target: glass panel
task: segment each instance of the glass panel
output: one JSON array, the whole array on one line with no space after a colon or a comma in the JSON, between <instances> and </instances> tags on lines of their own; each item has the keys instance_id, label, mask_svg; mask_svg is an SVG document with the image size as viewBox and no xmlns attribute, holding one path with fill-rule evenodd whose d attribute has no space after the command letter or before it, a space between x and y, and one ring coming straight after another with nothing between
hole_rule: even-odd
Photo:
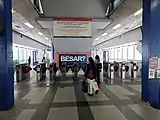
<instances>
[{"instance_id":1,"label":"glass panel","mask_svg":"<svg viewBox=\"0 0 160 120\"><path fill-rule=\"evenodd\" d=\"M134 60L134 45L130 46L128 46L128 60Z\"/></svg>"},{"instance_id":2,"label":"glass panel","mask_svg":"<svg viewBox=\"0 0 160 120\"><path fill-rule=\"evenodd\" d=\"M21 46L19 49L19 62L23 62L24 58L23 49Z\"/></svg>"},{"instance_id":3,"label":"glass panel","mask_svg":"<svg viewBox=\"0 0 160 120\"><path fill-rule=\"evenodd\" d=\"M142 60L142 54L136 49L137 45L136 44L135 51L135 60Z\"/></svg>"},{"instance_id":4,"label":"glass panel","mask_svg":"<svg viewBox=\"0 0 160 120\"><path fill-rule=\"evenodd\" d=\"M123 48L123 61L127 61L127 46L126 46L124 47Z\"/></svg>"},{"instance_id":5,"label":"glass panel","mask_svg":"<svg viewBox=\"0 0 160 120\"><path fill-rule=\"evenodd\" d=\"M117 54L118 52L118 61L122 61L122 47L119 47L118 50Z\"/></svg>"},{"instance_id":6,"label":"glass panel","mask_svg":"<svg viewBox=\"0 0 160 120\"><path fill-rule=\"evenodd\" d=\"M18 60L18 47L15 47L14 45L13 50L13 60Z\"/></svg>"},{"instance_id":7,"label":"glass panel","mask_svg":"<svg viewBox=\"0 0 160 120\"><path fill-rule=\"evenodd\" d=\"M118 51L117 50L119 49L115 48L115 57L114 55L115 59L113 60L117 61L118 57L118 52L117 54Z\"/></svg>"},{"instance_id":8,"label":"glass panel","mask_svg":"<svg viewBox=\"0 0 160 120\"><path fill-rule=\"evenodd\" d=\"M27 62L27 52L26 48L23 48L23 52L24 56L23 61L26 62Z\"/></svg>"}]
</instances>

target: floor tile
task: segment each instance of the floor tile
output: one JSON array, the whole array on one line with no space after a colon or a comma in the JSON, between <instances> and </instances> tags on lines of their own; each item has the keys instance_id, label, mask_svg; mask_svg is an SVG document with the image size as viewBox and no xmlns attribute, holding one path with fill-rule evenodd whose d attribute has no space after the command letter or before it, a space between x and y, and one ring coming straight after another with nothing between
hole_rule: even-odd
<instances>
[{"instance_id":1,"label":"floor tile","mask_svg":"<svg viewBox=\"0 0 160 120\"><path fill-rule=\"evenodd\" d=\"M42 88L33 88L27 95L22 98L22 99L27 100L31 100L30 104L32 104L41 103L41 102L44 98L49 89L50 88L44 87Z\"/></svg>"},{"instance_id":2,"label":"floor tile","mask_svg":"<svg viewBox=\"0 0 160 120\"><path fill-rule=\"evenodd\" d=\"M91 107L92 112L94 116L95 120L126 120L125 116L113 105L108 105L106 106L95 106Z\"/></svg>"},{"instance_id":3,"label":"floor tile","mask_svg":"<svg viewBox=\"0 0 160 120\"><path fill-rule=\"evenodd\" d=\"M73 87L65 87L63 88L58 88L57 92L53 101L54 102L76 102L76 99L74 89Z\"/></svg>"},{"instance_id":4,"label":"floor tile","mask_svg":"<svg viewBox=\"0 0 160 120\"><path fill-rule=\"evenodd\" d=\"M67 108L68 107L64 108L51 108L47 118L47 120L54 120L52 119L59 120L78 120L78 116L77 109L76 107L69 108L71 107Z\"/></svg>"},{"instance_id":5,"label":"floor tile","mask_svg":"<svg viewBox=\"0 0 160 120\"><path fill-rule=\"evenodd\" d=\"M142 118L145 120L160 120L160 110L157 110L147 105L144 105L143 107L137 104L133 104L131 105L127 105L135 112Z\"/></svg>"},{"instance_id":6,"label":"floor tile","mask_svg":"<svg viewBox=\"0 0 160 120\"><path fill-rule=\"evenodd\" d=\"M32 109L28 110L23 110L18 116L16 120L31 120L32 117L36 110L37 109Z\"/></svg>"},{"instance_id":7,"label":"floor tile","mask_svg":"<svg viewBox=\"0 0 160 120\"><path fill-rule=\"evenodd\" d=\"M126 96L132 95L136 95L130 92L126 89L122 87L119 85L109 85L111 86L106 86L106 88L107 88L115 95L121 100L130 100L130 98Z\"/></svg>"},{"instance_id":8,"label":"floor tile","mask_svg":"<svg viewBox=\"0 0 160 120\"><path fill-rule=\"evenodd\" d=\"M139 92L141 92L141 85L127 85L130 87L135 90Z\"/></svg>"},{"instance_id":9,"label":"floor tile","mask_svg":"<svg viewBox=\"0 0 160 120\"><path fill-rule=\"evenodd\" d=\"M104 101L109 100L102 91L98 91L100 92L98 94L93 96L94 97L91 97L86 94L85 94L87 101Z\"/></svg>"}]
</instances>

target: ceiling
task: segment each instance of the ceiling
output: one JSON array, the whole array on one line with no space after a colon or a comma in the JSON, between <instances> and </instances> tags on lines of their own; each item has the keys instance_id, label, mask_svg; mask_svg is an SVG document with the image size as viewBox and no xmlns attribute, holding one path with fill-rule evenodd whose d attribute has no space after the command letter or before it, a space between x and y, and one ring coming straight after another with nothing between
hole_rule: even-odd
<instances>
[{"instance_id":1,"label":"ceiling","mask_svg":"<svg viewBox=\"0 0 160 120\"><path fill-rule=\"evenodd\" d=\"M108 3L109 0L41 0L44 13L45 18L46 17L59 18L94 18L105 18L105 14Z\"/></svg>"},{"instance_id":2,"label":"ceiling","mask_svg":"<svg viewBox=\"0 0 160 120\"><path fill-rule=\"evenodd\" d=\"M20 33L30 37L33 39L34 39L47 45L51 46L51 38L50 33L48 29L45 29L40 26L36 20L39 16L39 15L35 9L34 8L31 2L29 1L31 0L12 0L12 10L15 12L12 12L13 22L12 21L13 29L14 30ZM26 23L30 23L34 28L27 27L27 26L23 24ZM38 32L44 33L42 34L44 35L39 35ZM47 38L48 38L48 40L44 39Z\"/></svg>"},{"instance_id":3,"label":"ceiling","mask_svg":"<svg viewBox=\"0 0 160 120\"><path fill-rule=\"evenodd\" d=\"M53 36L53 18L58 18L56 17L65 18L91 18L93 19L92 24L92 34L93 38L89 41L91 45L93 41L93 46L95 46L113 38L124 33L136 28L136 27L141 26L142 22L142 14L140 14L136 16L133 14L143 6L141 4L142 0L126 0L113 12L109 18L109 19L105 17L105 13L108 3L109 0L41 0L44 14L43 16L40 16L34 8L30 1L31 0L12 0L13 2L13 7L16 11L13 15L13 29L42 42L48 44L50 44L50 40ZM73 39L71 40L63 39L55 43L55 46L58 46L59 51L68 52L64 50L66 49L61 49L63 44L63 43L68 42L69 47L75 48L71 51L75 51L79 50L78 47L81 47L81 50L86 49L82 47L84 46L79 46L79 42L77 39L77 46L72 47L73 45ZM34 29L31 29L24 25L25 22L28 22L34 26ZM121 27L120 27L116 29L112 29L116 24L121 24ZM40 31L45 35L41 36L37 34ZM49 41L45 40L45 36L49 38ZM83 44L85 44L85 40L82 40ZM98 38L100 39L95 39Z\"/></svg>"},{"instance_id":4,"label":"ceiling","mask_svg":"<svg viewBox=\"0 0 160 120\"><path fill-rule=\"evenodd\" d=\"M25 25L24 23L28 23L28 21L20 14L15 11L16 12L12 13L12 26L13 30L14 30L20 33L33 39L38 41L39 42L46 44L44 45L49 45L50 47L51 43L49 42L49 38L45 35L40 35L37 33L42 32L37 28L31 28Z\"/></svg>"},{"instance_id":5,"label":"ceiling","mask_svg":"<svg viewBox=\"0 0 160 120\"><path fill-rule=\"evenodd\" d=\"M138 14L139 15L134 16L135 12L139 11L142 7L142 0L126 0L115 12L110 16L111 24L108 25L105 29L98 32L94 37L93 47L94 46L95 46L112 39L113 38L120 35L132 30L142 25L142 13ZM112 28L118 24L122 25L119 28L115 29ZM105 32L105 36L104 34Z\"/></svg>"}]
</instances>

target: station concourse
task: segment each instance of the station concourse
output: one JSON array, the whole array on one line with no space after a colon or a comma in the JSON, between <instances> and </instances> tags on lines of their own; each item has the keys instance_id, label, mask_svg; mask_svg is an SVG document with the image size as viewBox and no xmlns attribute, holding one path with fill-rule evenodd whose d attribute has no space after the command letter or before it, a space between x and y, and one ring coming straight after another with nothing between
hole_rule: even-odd
<instances>
[{"instance_id":1,"label":"station concourse","mask_svg":"<svg viewBox=\"0 0 160 120\"><path fill-rule=\"evenodd\" d=\"M0 120L51 120L55 119L60 120L160 120L160 72L159 40L160 0L108 0L104 1L90 0L38 0L7 0L0 0L0 57L1 55L0 66ZM98 94L93 93L93 96L89 96L83 90L82 82L86 79L84 74L87 70L89 57L92 57L95 61L95 64L101 63L102 66L98 69L101 83ZM100 57L100 61L95 60L96 55Z\"/></svg>"}]
</instances>

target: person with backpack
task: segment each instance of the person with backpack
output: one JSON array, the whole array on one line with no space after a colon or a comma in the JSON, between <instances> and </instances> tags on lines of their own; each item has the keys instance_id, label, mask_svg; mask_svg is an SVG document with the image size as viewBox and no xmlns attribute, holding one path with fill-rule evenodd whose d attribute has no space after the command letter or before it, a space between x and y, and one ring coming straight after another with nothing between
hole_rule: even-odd
<instances>
[{"instance_id":1,"label":"person with backpack","mask_svg":"<svg viewBox=\"0 0 160 120\"><path fill-rule=\"evenodd\" d=\"M95 94L98 94L98 90L94 87L97 87L95 86L96 72L96 68L95 63L92 57L89 57L88 60L89 64L87 66L87 70L85 74L85 76L88 82L88 94L89 96L93 96L93 89L95 92Z\"/></svg>"}]
</instances>

